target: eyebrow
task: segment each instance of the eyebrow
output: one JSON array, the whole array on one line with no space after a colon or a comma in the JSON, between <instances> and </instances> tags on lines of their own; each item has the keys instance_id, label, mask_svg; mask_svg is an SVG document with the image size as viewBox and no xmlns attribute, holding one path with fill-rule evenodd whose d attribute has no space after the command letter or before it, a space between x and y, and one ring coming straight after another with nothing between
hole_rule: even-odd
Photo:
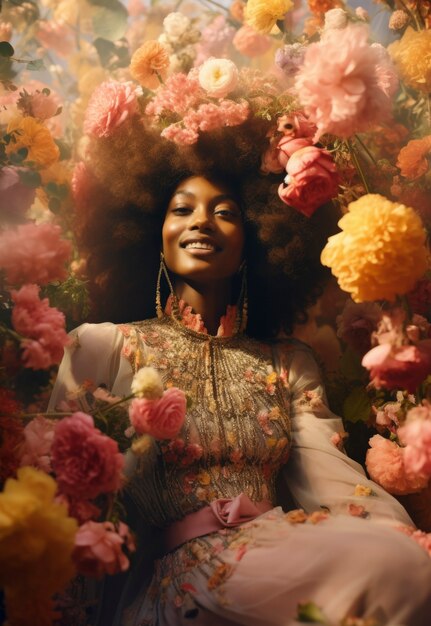
<instances>
[{"instance_id":1,"label":"eyebrow","mask_svg":"<svg viewBox=\"0 0 431 626\"><path fill-rule=\"evenodd\" d=\"M219 194L213 198L213 202L215 203L227 200L232 202L239 207L238 201L230 194ZM184 190L178 190L173 194L172 199L178 196L185 196L191 199L195 199L196 195L190 191Z\"/></svg>"}]
</instances>

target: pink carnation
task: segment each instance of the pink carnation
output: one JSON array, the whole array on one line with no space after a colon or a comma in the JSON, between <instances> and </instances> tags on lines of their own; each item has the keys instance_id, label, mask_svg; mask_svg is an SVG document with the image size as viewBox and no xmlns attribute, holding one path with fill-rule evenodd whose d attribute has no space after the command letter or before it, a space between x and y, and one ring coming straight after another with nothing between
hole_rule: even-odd
<instances>
[{"instance_id":1,"label":"pink carnation","mask_svg":"<svg viewBox=\"0 0 431 626\"><path fill-rule=\"evenodd\" d=\"M0 214L2 223L4 218L13 220L22 218L30 207L34 201L36 192L35 188L28 187L21 182L20 172L24 173L26 169L6 166L0 170L0 195L1 199ZM0 247L0 260L2 257L2 247Z\"/></svg>"},{"instance_id":2,"label":"pink carnation","mask_svg":"<svg viewBox=\"0 0 431 626\"><path fill-rule=\"evenodd\" d=\"M181 429L184 422L186 410L186 398L184 392L175 387L171 387L166 390L161 399L151 400L144 398L135 398L131 403L129 409L129 414L131 422L138 434L142 434L147 433L157 439L172 439L176 437Z\"/></svg>"},{"instance_id":3,"label":"pink carnation","mask_svg":"<svg viewBox=\"0 0 431 626\"><path fill-rule=\"evenodd\" d=\"M362 365L370 371L371 381L375 388L402 389L413 393L431 371L431 340L424 340L415 345L406 345L395 347L388 343L377 346L365 354L362 360Z\"/></svg>"},{"instance_id":4,"label":"pink carnation","mask_svg":"<svg viewBox=\"0 0 431 626\"><path fill-rule=\"evenodd\" d=\"M73 559L80 574L96 578L100 578L107 573L111 575L128 570L129 561L123 550L123 545L130 551L136 549L128 527L120 521L118 531L110 521L100 522L88 521L79 528L75 537L75 548L73 554Z\"/></svg>"},{"instance_id":5,"label":"pink carnation","mask_svg":"<svg viewBox=\"0 0 431 626\"><path fill-rule=\"evenodd\" d=\"M20 466L30 465L49 473L51 472L51 448L54 437L55 421L47 419L40 415L28 423L24 429L24 443L20 450Z\"/></svg>"},{"instance_id":6,"label":"pink carnation","mask_svg":"<svg viewBox=\"0 0 431 626\"><path fill-rule=\"evenodd\" d=\"M268 36L260 34L248 25L243 25L236 33L232 42L235 48L242 54L248 57L254 57L262 55L268 51L271 47L271 40Z\"/></svg>"},{"instance_id":7,"label":"pink carnation","mask_svg":"<svg viewBox=\"0 0 431 626\"><path fill-rule=\"evenodd\" d=\"M419 407L409 411L407 422L399 430L399 438L406 444L405 453L405 463L410 472L414 473L425 474L428 478L431 477L431 410L426 407Z\"/></svg>"},{"instance_id":8,"label":"pink carnation","mask_svg":"<svg viewBox=\"0 0 431 626\"><path fill-rule=\"evenodd\" d=\"M367 26L350 24L342 30L332 29L326 32L320 41L308 46L302 67L296 75L295 87L305 111L316 124L318 129L314 139L316 142L323 133L332 133L346 138L355 133L365 131L373 124L386 121L391 113L391 100L387 95L392 89L388 81L388 76L385 72L387 66L380 50L369 45Z\"/></svg>"},{"instance_id":9,"label":"pink carnation","mask_svg":"<svg viewBox=\"0 0 431 626\"><path fill-rule=\"evenodd\" d=\"M150 116L160 116L166 111L175 113L181 116L197 105L205 93L200 87L197 74L191 73L188 76L182 73L175 73L168 78L163 86L159 88L156 95L148 104L146 108L146 114Z\"/></svg>"},{"instance_id":10,"label":"pink carnation","mask_svg":"<svg viewBox=\"0 0 431 626\"><path fill-rule=\"evenodd\" d=\"M138 104L134 85L130 82L123 83L111 80L104 82L98 86L91 96L86 110L83 129L85 133L98 138L110 136L118 126L122 124L128 117L133 115L138 112Z\"/></svg>"},{"instance_id":11,"label":"pink carnation","mask_svg":"<svg viewBox=\"0 0 431 626\"><path fill-rule=\"evenodd\" d=\"M6 278L9 284L17 284L27 282L32 282L44 285L55 280L63 280L68 276L64 265L70 259L72 248L71 243L61 238L61 230L59 226L47 223L39 225L30 223L21 225L15 229L11 228L3 231L0 235L0 268L6 270Z\"/></svg>"},{"instance_id":12,"label":"pink carnation","mask_svg":"<svg viewBox=\"0 0 431 626\"><path fill-rule=\"evenodd\" d=\"M72 53L75 47L74 36L72 29L62 22L56 22L52 20L47 21L41 20L38 23L38 29L36 33L37 38L44 48L50 51L54 51L61 56L65 57Z\"/></svg>"},{"instance_id":13,"label":"pink carnation","mask_svg":"<svg viewBox=\"0 0 431 626\"><path fill-rule=\"evenodd\" d=\"M65 319L64 314L54 307L50 307L48 299L39 300L39 287L35 285L24 285L20 290L11 292L11 297L15 305L12 312L12 325L17 332L24 337L21 343L23 354L22 358L25 366L34 369L45 369L61 361L63 354L63 348L70 342L65 329Z\"/></svg>"},{"instance_id":14,"label":"pink carnation","mask_svg":"<svg viewBox=\"0 0 431 626\"><path fill-rule=\"evenodd\" d=\"M92 417L82 412L76 412L72 416L64 418L56 425L54 442L52 448L52 463L60 490L67 495L80 499L91 499L102 493L117 491L122 486L122 471L124 464L124 458L119 452L117 442L102 433L96 428Z\"/></svg>"},{"instance_id":15,"label":"pink carnation","mask_svg":"<svg viewBox=\"0 0 431 626\"><path fill-rule=\"evenodd\" d=\"M161 136L168 140L172 141L180 145L190 145L195 144L198 138L198 131L191 128L185 128L177 124L171 124L162 131Z\"/></svg>"},{"instance_id":16,"label":"pink carnation","mask_svg":"<svg viewBox=\"0 0 431 626\"><path fill-rule=\"evenodd\" d=\"M372 480L379 484L390 493L397 495L402 495L419 491L427 485L429 479L425 475L418 473L412 472L405 462L405 448L399 447L396 443L384 438L379 435L374 435L369 442L371 448L367 451L366 460L366 464L367 470Z\"/></svg>"}]
</instances>

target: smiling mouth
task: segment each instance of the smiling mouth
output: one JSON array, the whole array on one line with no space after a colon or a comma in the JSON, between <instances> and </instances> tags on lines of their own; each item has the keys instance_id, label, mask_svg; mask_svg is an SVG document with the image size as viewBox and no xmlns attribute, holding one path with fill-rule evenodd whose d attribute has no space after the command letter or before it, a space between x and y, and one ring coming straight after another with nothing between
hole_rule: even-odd
<instances>
[{"instance_id":1,"label":"smiling mouth","mask_svg":"<svg viewBox=\"0 0 431 626\"><path fill-rule=\"evenodd\" d=\"M183 247L187 250L203 250L207 251L216 252L217 248L213 244L205 242L192 242L185 244Z\"/></svg>"}]
</instances>

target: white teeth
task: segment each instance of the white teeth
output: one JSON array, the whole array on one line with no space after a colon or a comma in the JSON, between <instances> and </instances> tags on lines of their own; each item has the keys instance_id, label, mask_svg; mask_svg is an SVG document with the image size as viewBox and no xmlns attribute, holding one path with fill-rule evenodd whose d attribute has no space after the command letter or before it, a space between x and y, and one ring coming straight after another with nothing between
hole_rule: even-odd
<instances>
[{"instance_id":1,"label":"white teeth","mask_svg":"<svg viewBox=\"0 0 431 626\"><path fill-rule=\"evenodd\" d=\"M186 243L185 249L203 249L208 250L215 251L215 247L211 244L202 242L192 242L187 244Z\"/></svg>"}]
</instances>

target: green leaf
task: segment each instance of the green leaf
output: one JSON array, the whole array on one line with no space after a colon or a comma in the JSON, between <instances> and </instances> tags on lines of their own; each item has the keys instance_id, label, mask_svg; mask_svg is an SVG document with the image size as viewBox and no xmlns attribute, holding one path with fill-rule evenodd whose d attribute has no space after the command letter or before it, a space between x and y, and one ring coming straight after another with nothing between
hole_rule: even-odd
<instances>
[{"instance_id":1,"label":"green leaf","mask_svg":"<svg viewBox=\"0 0 431 626\"><path fill-rule=\"evenodd\" d=\"M37 60L32 60L27 62L26 65L26 69L30 70L31 71L40 71L45 70L47 69L42 59L35 59Z\"/></svg>"},{"instance_id":2,"label":"green leaf","mask_svg":"<svg viewBox=\"0 0 431 626\"><path fill-rule=\"evenodd\" d=\"M109 3L109 6L101 6L96 9L92 18L93 27L96 37L111 41L115 41L121 38L125 34L127 27L128 13L126 8L117 0Z\"/></svg>"},{"instance_id":3,"label":"green leaf","mask_svg":"<svg viewBox=\"0 0 431 626\"><path fill-rule=\"evenodd\" d=\"M371 401L367 394L365 388L361 386L358 386L353 388L353 389L343 403L343 413L345 420L355 423L361 421L366 422L369 418L372 411L371 406Z\"/></svg>"},{"instance_id":4,"label":"green leaf","mask_svg":"<svg viewBox=\"0 0 431 626\"><path fill-rule=\"evenodd\" d=\"M13 47L9 42L5 41L1 41L0 44L0 56L3 57L11 57L13 56L15 52Z\"/></svg>"},{"instance_id":5,"label":"green leaf","mask_svg":"<svg viewBox=\"0 0 431 626\"><path fill-rule=\"evenodd\" d=\"M296 618L298 622L306 623L321 624L327 626L329 625L325 616L319 607L313 602L309 602L307 603L298 605L298 613Z\"/></svg>"},{"instance_id":6,"label":"green leaf","mask_svg":"<svg viewBox=\"0 0 431 626\"><path fill-rule=\"evenodd\" d=\"M37 171L25 169L27 170L20 170L19 175L20 181L26 186L30 188L36 188L40 186L42 182L40 174Z\"/></svg>"}]
</instances>

